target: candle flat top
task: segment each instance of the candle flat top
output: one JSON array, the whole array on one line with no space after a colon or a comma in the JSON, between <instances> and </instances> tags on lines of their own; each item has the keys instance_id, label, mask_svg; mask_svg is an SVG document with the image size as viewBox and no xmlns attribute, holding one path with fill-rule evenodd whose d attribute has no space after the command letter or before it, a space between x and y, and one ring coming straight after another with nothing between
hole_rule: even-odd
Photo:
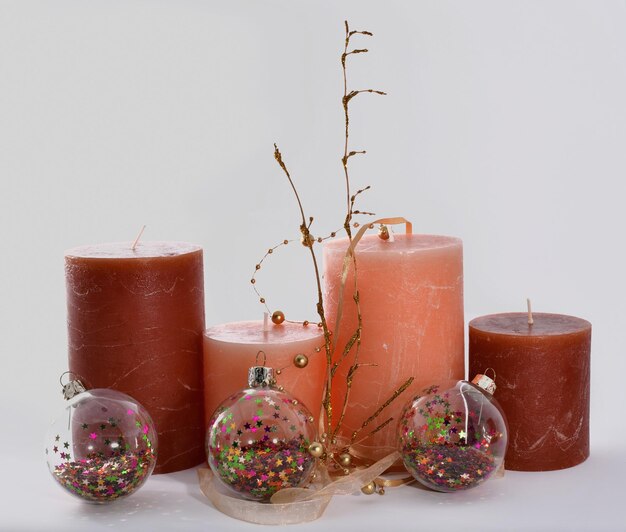
<instances>
[{"instance_id":1,"label":"candle flat top","mask_svg":"<svg viewBox=\"0 0 626 532\"><path fill-rule=\"evenodd\" d=\"M184 242L152 241L140 242L132 249L133 242L122 242L80 246L70 249L65 252L65 256L69 257L89 259L122 259L166 257L182 255L202 250L201 246L195 244Z\"/></svg>"},{"instance_id":2,"label":"candle flat top","mask_svg":"<svg viewBox=\"0 0 626 532\"><path fill-rule=\"evenodd\" d=\"M234 322L218 325L208 328L205 332L205 337L213 340L227 343L271 345L290 343L301 341L307 341L313 338L320 337L320 347L323 347L323 332L315 323L305 327L301 324L284 322L278 326L270 322L267 331L263 331L263 321L254 321Z\"/></svg>"},{"instance_id":3,"label":"candle flat top","mask_svg":"<svg viewBox=\"0 0 626 532\"><path fill-rule=\"evenodd\" d=\"M470 327L487 333L514 336L542 336L563 335L577 333L591 328L591 323L586 320L568 315L545 313L533 313L534 324L528 325L528 313L501 313L476 318L469 323Z\"/></svg>"},{"instance_id":4,"label":"candle flat top","mask_svg":"<svg viewBox=\"0 0 626 532\"><path fill-rule=\"evenodd\" d=\"M434 252L448 248L458 248L462 247L462 243L461 239L455 237L439 235L409 234L394 234L393 241L389 240L385 241L375 234L365 234L358 243L356 249L357 253L362 254L384 253L405 254L430 252ZM328 241L324 245L324 251L327 253L345 253L349 244L347 238L342 238Z\"/></svg>"}]
</instances>

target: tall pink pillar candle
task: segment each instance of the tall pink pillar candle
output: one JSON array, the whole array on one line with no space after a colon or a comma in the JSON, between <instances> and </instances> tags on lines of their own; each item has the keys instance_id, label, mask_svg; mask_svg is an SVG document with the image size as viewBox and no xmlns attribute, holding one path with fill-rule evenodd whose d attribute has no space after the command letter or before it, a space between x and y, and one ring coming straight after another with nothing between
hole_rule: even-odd
<instances>
[{"instance_id":1,"label":"tall pink pillar candle","mask_svg":"<svg viewBox=\"0 0 626 532\"><path fill-rule=\"evenodd\" d=\"M353 378L349 404L340 434L349 439L353 432L410 377L415 377L413 384L361 433L357 441L389 417L394 417L390 424L354 448L368 459L379 459L397 448L397 422L404 404L420 390L426 386L450 379L464 379L464 323L462 244L461 239L445 236L407 234L385 241L375 235L365 235L356 247L357 274L362 320L362 339L359 354L359 363L377 365L360 367ZM324 248L325 305L329 326L334 326L338 308L341 274L348 241L343 239L327 243ZM353 270L351 266L343 294L343 313L337 334L335 358L339 357L348 340L357 328L357 311L353 300L354 288ZM335 419L339 416L346 387L346 377L353 360L354 349L340 367L333 382L332 393Z\"/></svg>"},{"instance_id":2,"label":"tall pink pillar candle","mask_svg":"<svg viewBox=\"0 0 626 532\"><path fill-rule=\"evenodd\" d=\"M205 423L207 427L213 413L222 402L234 393L246 387L249 367L263 363L263 355L259 355L259 364L256 364L257 352L264 351L266 358L265 365L281 371L277 378L277 384L297 398L307 407L317 420L319 415L326 372L326 365L323 334L317 326L284 322L278 326L270 322L265 331L263 321L245 321L217 325L206 330L204 336L204 382L205 404ZM303 354L309 359L305 368L299 368L294 365L294 357L299 354Z\"/></svg>"}]
</instances>

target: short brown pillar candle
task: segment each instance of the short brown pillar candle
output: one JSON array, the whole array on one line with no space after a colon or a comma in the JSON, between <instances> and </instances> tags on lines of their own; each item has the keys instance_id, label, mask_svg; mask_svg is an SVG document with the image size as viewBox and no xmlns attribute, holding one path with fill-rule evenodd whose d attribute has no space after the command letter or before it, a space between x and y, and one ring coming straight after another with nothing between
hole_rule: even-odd
<instances>
[{"instance_id":1,"label":"short brown pillar candle","mask_svg":"<svg viewBox=\"0 0 626 532\"><path fill-rule=\"evenodd\" d=\"M130 395L147 409L154 421L158 434L158 459L155 473L173 472L198 465L205 459L202 375L202 335L204 328L204 293L202 248L193 244L169 242L153 242L139 243L106 244L80 247L67 251L65 256L68 315L69 369L91 388L111 388Z\"/></svg>"},{"instance_id":2,"label":"short brown pillar candle","mask_svg":"<svg viewBox=\"0 0 626 532\"><path fill-rule=\"evenodd\" d=\"M484 373L486 368L493 368L497 376L498 394L497 398L507 418L509 427L509 444L505 459L505 469L523 471L544 471L568 468L583 462L589 455L590 348L591 340L591 324L584 319L558 314L528 313L489 314L472 320L469 325L469 374Z\"/></svg>"}]
</instances>

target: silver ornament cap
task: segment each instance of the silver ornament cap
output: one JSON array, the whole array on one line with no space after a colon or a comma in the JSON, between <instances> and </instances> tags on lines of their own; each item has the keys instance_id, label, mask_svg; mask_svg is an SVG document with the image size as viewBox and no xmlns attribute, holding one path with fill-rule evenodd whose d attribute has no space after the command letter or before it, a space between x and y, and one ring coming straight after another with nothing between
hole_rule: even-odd
<instances>
[{"instance_id":1,"label":"silver ornament cap","mask_svg":"<svg viewBox=\"0 0 626 532\"><path fill-rule=\"evenodd\" d=\"M265 387L272 387L275 385L274 370L273 368L264 366L254 366L249 368L248 375L248 386L252 388Z\"/></svg>"},{"instance_id":2,"label":"silver ornament cap","mask_svg":"<svg viewBox=\"0 0 626 532\"><path fill-rule=\"evenodd\" d=\"M80 380L74 379L63 385L62 394L63 392L64 399L69 400L75 396L86 391L86 389Z\"/></svg>"},{"instance_id":3,"label":"silver ornament cap","mask_svg":"<svg viewBox=\"0 0 626 532\"><path fill-rule=\"evenodd\" d=\"M471 382L483 390L491 395L495 392L496 387L495 380L486 375L482 374L477 374Z\"/></svg>"}]
</instances>

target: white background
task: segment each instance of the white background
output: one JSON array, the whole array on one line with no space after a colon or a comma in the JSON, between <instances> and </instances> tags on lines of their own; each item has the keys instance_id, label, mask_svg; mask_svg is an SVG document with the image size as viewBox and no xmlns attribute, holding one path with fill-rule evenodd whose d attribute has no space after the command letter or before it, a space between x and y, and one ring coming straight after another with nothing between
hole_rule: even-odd
<instances>
[{"instance_id":1,"label":"white background","mask_svg":"<svg viewBox=\"0 0 626 532\"><path fill-rule=\"evenodd\" d=\"M626 74L626 3L622 1L280 1L4 1L0 2L0 136L1 336L0 529L65 529L93 527L239 529L254 527L225 518L201 499L193 471L153 479L134 497L106 508L81 505L55 487L43 464L42 439L49 421L63 408L56 379L66 368L66 346L63 250L79 244L131 240L145 223L144 239L193 241L205 247L207 324L258 317L262 310L248 283L255 264L269 245L298 235L298 212L291 191L273 159L272 142L279 143L318 235L340 227L343 218L341 72L338 58L342 48L344 19L376 36L354 40L372 51L350 59L351 87L386 89L389 97L361 96L352 105L353 148L369 150L352 165L353 186L374 185L359 207L381 215L410 217L418 232L456 235L464 239L466 316L523 309L528 295L537 310L577 315L593 322L592 457L585 464L567 471L541 474L511 473L476 490L446 496L410 488L392 490L384 497L353 496L334 500L324 518L302 530L386 528L436 530L471 529L601 530L626 529L621 505L624 497L625 320ZM273 256L258 283L272 308L282 308L291 318L314 319L313 277L304 248L294 245Z\"/></svg>"}]
</instances>

